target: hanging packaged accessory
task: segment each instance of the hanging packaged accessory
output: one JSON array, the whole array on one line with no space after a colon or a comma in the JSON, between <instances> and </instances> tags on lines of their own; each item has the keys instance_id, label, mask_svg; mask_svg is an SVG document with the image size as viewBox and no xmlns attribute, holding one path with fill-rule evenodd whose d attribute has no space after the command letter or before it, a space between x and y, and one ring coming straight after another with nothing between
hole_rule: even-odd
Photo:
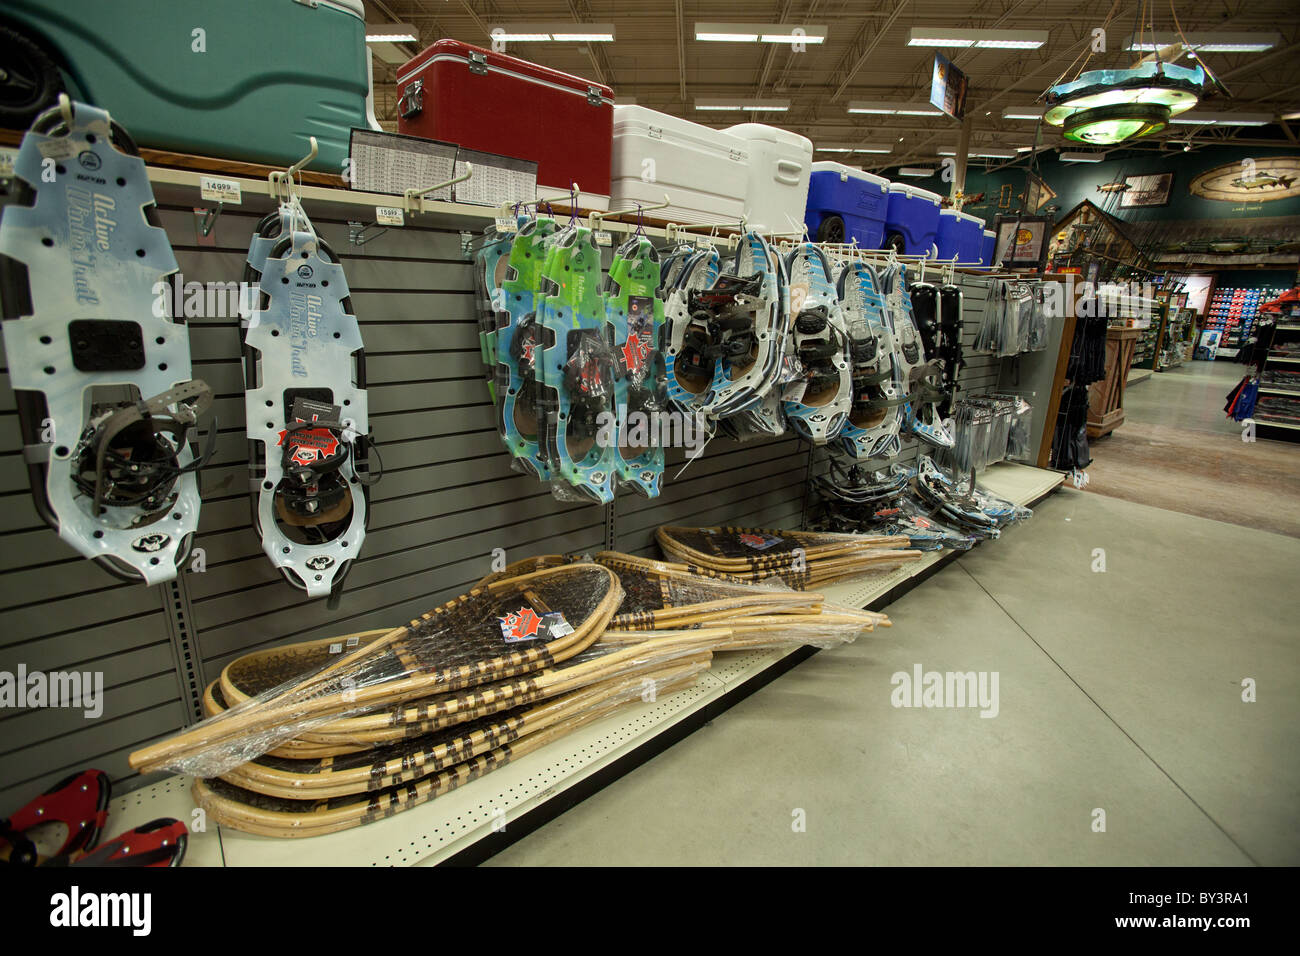
<instances>
[{"instance_id":1,"label":"hanging packaged accessory","mask_svg":"<svg viewBox=\"0 0 1300 956\"><path fill-rule=\"evenodd\" d=\"M798 244L786 261L790 304L793 320L791 349L802 367L802 374L784 387L784 411L791 425L799 435L816 445L823 445L838 435L845 424L853 399L853 382L849 362L850 346L834 278L826 255L813 243Z\"/></svg>"},{"instance_id":2,"label":"hanging packaged accessory","mask_svg":"<svg viewBox=\"0 0 1300 956\"><path fill-rule=\"evenodd\" d=\"M158 218L146 170L129 135L104 111L60 97L60 105L42 114L25 135L16 160L14 185L0 219L0 294L6 355L37 512L67 543L120 579L156 584L172 579L188 556L199 519L200 500L196 472L213 452L217 425L211 425L202 453L196 456L190 442L191 429L213 401L209 387L192 376L188 337L181 322L167 317L163 302L171 300L169 279L178 266Z\"/></svg>"},{"instance_id":3,"label":"hanging packaged accessory","mask_svg":"<svg viewBox=\"0 0 1300 956\"><path fill-rule=\"evenodd\" d=\"M319 238L292 190L281 202L278 231L259 271L256 261L270 226L260 227L251 244L248 264L258 281L258 304L249 318L244 338L245 403L254 523L267 556L288 582L313 597L327 596L336 604L347 572L362 546L367 522L369 488L380 476L369 471L370 439L363 344L341 264L327 244Z\"/></svg>"}]
</instances>

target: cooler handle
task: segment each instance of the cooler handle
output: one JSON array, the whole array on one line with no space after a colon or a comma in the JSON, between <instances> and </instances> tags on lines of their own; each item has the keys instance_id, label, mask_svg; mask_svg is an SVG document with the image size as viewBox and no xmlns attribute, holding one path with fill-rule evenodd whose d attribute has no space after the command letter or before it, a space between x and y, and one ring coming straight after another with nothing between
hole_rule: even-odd
<instances>
[{"instance_id":1,"label":"cooler handle","mask_svg":"<svg viewBox=\"0 0 1300 956\"><path fill-rule=\"evenodd\" d=\"M777 160L776 167L775 179L780 182L790 185L798 185L801 173L803 168L802 164L789 160Z\"/></svg>"},{"instance_id":2,"label":"cooler handle","mask_svg":"<svg viewBox=\"0 0 1300 956\"><path fill-rule=\"evenodd\" d=\"M423 85L421 79L417 79L406 87L399 99L398 104L399 114L404 118L409 118L422 112Z\"/></svg>"}]
</instances>

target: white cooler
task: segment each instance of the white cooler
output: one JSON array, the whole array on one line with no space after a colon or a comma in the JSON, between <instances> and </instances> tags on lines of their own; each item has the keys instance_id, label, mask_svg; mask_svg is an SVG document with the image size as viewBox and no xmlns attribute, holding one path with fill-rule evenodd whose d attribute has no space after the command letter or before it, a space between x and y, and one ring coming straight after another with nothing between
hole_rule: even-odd
<instances>
[{"instance_id":1,"label":"white cooler","mask_svg":"<svg viewBox=\"0 0 1300 956\"><path fill-rule=\"evenodd\" d=\"M652 217L682 224L739 221L744 211L744 196L748 178L748 153L746 141L725 132L636 105L614 106L610 210L624 210L663 203L665 192L673 205L650 213Z\"/></svg>"},{"instance_id":2,"label":"white cooler","mask_svg":"<svg viewBox=\"0 0 1300 956\"><path fill-rule=\"evenodd\" d=\"M749 172L745 198L745 215L752 228L773 233L797 233L802 231L807 200L813 153L812 141L798 134L757 123L747 123L731 127L724 131L745 141L749 152Z\"/></svg>"}]
</instances>

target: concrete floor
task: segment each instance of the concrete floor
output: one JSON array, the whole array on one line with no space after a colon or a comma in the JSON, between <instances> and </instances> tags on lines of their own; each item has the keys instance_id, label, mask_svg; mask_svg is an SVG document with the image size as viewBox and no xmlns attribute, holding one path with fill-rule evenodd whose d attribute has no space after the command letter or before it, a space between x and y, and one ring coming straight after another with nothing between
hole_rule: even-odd
<instances>
[{"instance_id":1,"label":"concrete floor","mask_svg":"<svg viewBox=\"0 0 1300 956\"><path fill-rule=\"evenodd\" d=\"M807 661L667 751L492 859L492 864L1291 865L1300 864L1300 657L1297 653L1300 594L1293 581L1300 562L1300 449L1287 443L1241 443L1239 426L1223 419L1223 397L1243 371L1228 363L1194 363L1137 385L1127 393L1128 422L1096 444L1088 491L1065 488L1039 506L1033 519L963 557L888 608L896 626ZM925 670L998 673L1000 713L988 719L969 709L904 709L891 706L892 674ZM1255 680L1257 702L1244 703L1242 681ZM1097 809L1105 810L1105 833L1092 829ZM802 810L807 832L791 827Z\"/></svg>"},{"instance_id":2,"label":"concrete floor","mask_svg":"<svg viewBox=\"0 0 1300 956\"><path fill-rule=\"evenodd\" d=\"M1254 444L1241 441L1242 425L1227 419L1223 411L1227 393L1241 380L1246 368L1235 363L1196 361L1125 388L1125 422L1110 435L1089 443L1094 460L1087 470L1090 480L1087 491L1300 538L1300 444L1259 438Z\"/></svg>"},{"instance_id":3,"label":"concrete floor","mask_svg":"<svg viewBox=\"0 0 1300 956\"><path fill-rule=\"evenodd\" d=\"M958 560L890 607L895 626L840 649L819 653L688 738L495 857L491 864L668 864L1235 865L1300 863L1300 657L1296 653L1300 592L1292 585L1300 541L1065 488L1039 506L1034 519ZM998 672L1000 713L986 720L972 710L902 709L891 706L891 675L920 665L926 670ZM1258 702L1242 702L1242 679L1256 679ZM1106 832L1091 829L1097 808L1106 811ZM1092 571L1097 547L1105 550L1106 572ZM793 832L792 820L799 809L806 815L806 832Z\"/></svg>"}]
</instances>

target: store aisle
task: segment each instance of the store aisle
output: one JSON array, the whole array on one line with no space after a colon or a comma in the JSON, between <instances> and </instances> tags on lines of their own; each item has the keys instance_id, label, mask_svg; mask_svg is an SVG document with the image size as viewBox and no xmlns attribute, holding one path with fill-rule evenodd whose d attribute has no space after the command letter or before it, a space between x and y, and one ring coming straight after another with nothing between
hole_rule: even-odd
<instances>
[{"instance_id":1,"label":"store aisle","mask_svg":"<svg viewBox=\"0 0 1300 956\"><path fill-rule=\"evenodd\" d=\"M1126 422L1106 437L1089 442L1094 461L1090 467L1087 491L1253 528L1300 537L1300 445L1263 439L1250 444L1241 440L1242 427L1224 416L1226 395L1245 373L1245 367L1231 362L1191 362L1125 389Z\"/></svg>"},{"instance_id":2,"label":"store aisle","mask_svg":"<svg viewBox=\"0 0 1300 956\"><path fill-rule=\"evenodd\" d=\"M1293 623L1300 611L1292 570L1300 559L1300 542L1067 488L1041 504L1033 520L961 559L889 607L896 626L844 648L818 654L686 739L494 858L494 864L999 864L1232 865L1300 863L1300 826L1293 811L1300 786L1300 674ZM985 720L973 709L904 709L891 706L891 676L923 670L998 673L999 714ZM1241 680L1258 679L1258 703L1242 703ZM1106 832L1092 832L1097 808L1105 811ZM1106 572L1094 571L1097 548L1104 550ZM805 813L806 833L792 828L798 810Z\"/></svg>"}]
</instances>

